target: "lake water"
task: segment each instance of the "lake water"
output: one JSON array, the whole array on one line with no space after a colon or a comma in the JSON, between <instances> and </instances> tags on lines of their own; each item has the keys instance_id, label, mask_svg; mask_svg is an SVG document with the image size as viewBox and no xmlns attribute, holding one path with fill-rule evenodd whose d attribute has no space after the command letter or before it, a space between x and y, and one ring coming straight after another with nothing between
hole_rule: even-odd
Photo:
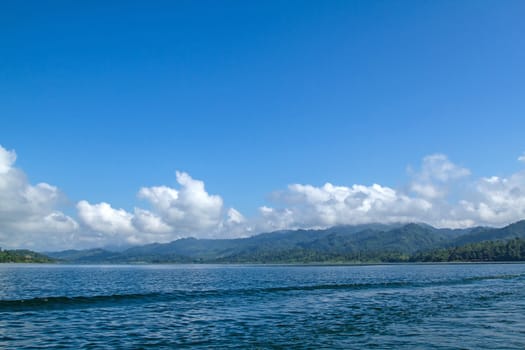
<instances>
[{"instance_id":1,"label":"lake water","mask_svg":"<svg viewBox=\"0 0 525 350\"><path fill-rule=\"evenodd\" d=\"M0 349L48 348L53 349L176 348L214 349L218 348L247 349L364 349L368 348L389 349L525 349L525 264L395 265L361 266L236 266L202 265L92 266L39 265L0 264Z\"/></svg>"}]
</instances>

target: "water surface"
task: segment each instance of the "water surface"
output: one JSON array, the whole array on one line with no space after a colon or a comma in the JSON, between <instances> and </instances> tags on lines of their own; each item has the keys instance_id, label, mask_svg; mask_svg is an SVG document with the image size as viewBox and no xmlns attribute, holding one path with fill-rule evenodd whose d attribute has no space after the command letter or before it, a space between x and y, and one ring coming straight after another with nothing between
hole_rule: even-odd
<instances>
[{"instance_id":1,"label":"water surface","mask_svg":"<svg viewBox=\"0 0 525 350\"><path fill-rule=\"evenodd\" d=\"M525 264L386 265L366 266L246 266L200 265L91 266L0 264L0 349L49 348L77 349L150 348L313 349L385 348L408 349L525 349Z\"/></svg>"}]
</instances>

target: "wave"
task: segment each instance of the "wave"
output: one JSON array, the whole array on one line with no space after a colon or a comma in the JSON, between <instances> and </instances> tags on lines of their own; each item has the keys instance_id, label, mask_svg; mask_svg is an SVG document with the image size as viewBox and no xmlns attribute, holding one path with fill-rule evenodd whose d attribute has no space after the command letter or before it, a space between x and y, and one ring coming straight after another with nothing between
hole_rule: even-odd
<instances>
[{"instance_id":1,"label":"wave","mask_svg":"<svg viewBox=\"0 0 525 350\"><path fill-rule=\"evenodd\" d=\"M147 301L148 299L153 300L163 295L160 293L148 293L138 294L118 294L104 295L82 296L54 296L38 297L27 299L3 300L0 301L0 311L10 311L39 309L43 308L48 309L59 309L73 307L79 307L93 305L113 305L125 302L131 302L135 301L140 302Z\"/></svg>"},{"instance_id":2,"label":"wave","mask_svg":"<svg viewBox=\"0 0 525 350\"><path fill-rule=\"evenodd\" d=\"M262 294L297 292L305 292L321 290L347 290L380 289L417 288L440 286L459 285L489 280L501 280L521 278L524 274L512 275L480 276L451 280L441 280L425 282L403 281L367 283L320 284L308 285L298 285L258 288L233 289L193 290L178 290L167 292L158 292L102 295L82 296L53 296L22 299L0 300L0 312L50 310L91 307L110 307L122 305L182 301L190 299L201 298L234 297Z\"/></svg>"}]
</instances>

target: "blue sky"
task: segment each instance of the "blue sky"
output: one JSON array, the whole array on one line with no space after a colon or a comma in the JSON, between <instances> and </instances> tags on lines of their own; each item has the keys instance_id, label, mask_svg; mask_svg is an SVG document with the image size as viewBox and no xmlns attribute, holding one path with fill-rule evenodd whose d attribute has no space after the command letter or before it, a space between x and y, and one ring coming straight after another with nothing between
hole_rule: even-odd
<instances>
[{"instance_id":1,"label":"blue sky","mask_svg":"<svg viewBox=\"0 0 525 350\"><path fill-rule=\"evenodd\" d=\"M436 161L467 171L471 188L481 179L496 176L502 180L523 172L523 163L516 160L525 150L524 138L525 84L525 4L521 1L475 1L193 1L117 2L16 1L0 3L0 144L6 152L16 152L17 160L8 164L27 175L27 187L42 183L54 185L66 199L48 210L60 211L79 224L78 230L105 231L79 214L78 202L106 203L130 213L138 206L148 210L156 204L137 195L141 188L159 186L177 188L176 169L204 182L207 194L221 196L223 212L233 207L247 218L258 217L261 206L286 208L295 202L285 194L294 183L320 188L327 182L339 186L378 184L409 195L415 181ZM480 202L453 191L458 185L447 185L448 203L466 198L480 208ZM470 223L504 224L505 220L476 219ZM295 220L291 227L316 226ZM13 237L3 234L8 246ZM519 218L520 212L506 220Z\"/></svg>"}]
</instances>

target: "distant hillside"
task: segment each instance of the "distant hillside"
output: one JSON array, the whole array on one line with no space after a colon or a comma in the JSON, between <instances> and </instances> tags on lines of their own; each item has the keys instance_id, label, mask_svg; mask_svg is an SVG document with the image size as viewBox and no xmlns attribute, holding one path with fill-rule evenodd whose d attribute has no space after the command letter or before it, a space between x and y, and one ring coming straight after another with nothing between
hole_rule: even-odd
<instances>
[{"instance_id":1,"label":"distant hillside","mask_svg":"<svg viewBox=\"0 0 525 350\"><path fill-rule=\"evenodd\" d=\"M466 229L438 229L428 225L418 223L385 225L381 224L373 224L349 226L339 226L318 230L289 230L264 233L247 238L231 239L204 239L186 238L163 244L157 243L134 247L118 252L113 252L102 249L76 250L48 253L50 257L66 262L77 263L298 263L321 262L393 262L414 260L419 255L418 261L426 261L422 254L475 243L487 241L506 241L516 238L525 238L525 220L500 228L477 227Z\"/></svg>"},{"instance_id":2,"label":"distant hillside","mask_svg":"<svg viewBox=\"0 0 525 350\"><path fill-rule=\"evenodd\" d=\"M467 234L459 236L458 238L453 241L453 245L460 246L465 244L485 241L504 240L509 240L515 238L525 238L525 220L522 220L502 228L478 228L474 229Z\"/></svg>"},{"instance_id":3,"label":"distant hillside","mask_svg":"<svg viewBox=\"0 0 525 350\"><path fill-rule=\"evenodd\" d=\"M371 261L398 260L416 251L444 246L452 237L448 232L444 232L426 225L409 224L404 226L380 227L336 227L325 230L312 231L304 230L257 236L253 239L257 244L219 259L224 262L254 262L261 263L284 262L349 261Z\"/></svg>"},{"instance_id":4,"label":"distant hillside","mask_svg":"<svg viewBox=\"0 0 525 350\"><path fill-rule=\"evenodd\" d=\"M98 249L78 250L68 250L57 252L46 252L45 254L50 257L60 261L80 263L99 263L112 262L111 259L120 257L119 253L111 252L103 249L97 248Z\"/></svg>"},{"instance_id":5,"label":"distant hillside","mask_svg":"<svg viewBox=\"0 0 525 350\"><path fill-rule=\"evenodd\" d=\"M458 262L467 261L471 262L496 261L525 261L525 240L520 238L515 238L504 241L487 241L467 244L459 247L452 247L444 249L438 249L413 255L409 260L413 262Z\"/></svg>"},{"instance_id":6,"label":"distant hillside","mask_svg":"<svg viewBox=\"0 0 525 350\"><path fill-rule=\"evenodd\" d=\"M0 250L0 263L50 263L55 261L55 260L45 255L28 250Z\"/></svg>"}]
</instances>

